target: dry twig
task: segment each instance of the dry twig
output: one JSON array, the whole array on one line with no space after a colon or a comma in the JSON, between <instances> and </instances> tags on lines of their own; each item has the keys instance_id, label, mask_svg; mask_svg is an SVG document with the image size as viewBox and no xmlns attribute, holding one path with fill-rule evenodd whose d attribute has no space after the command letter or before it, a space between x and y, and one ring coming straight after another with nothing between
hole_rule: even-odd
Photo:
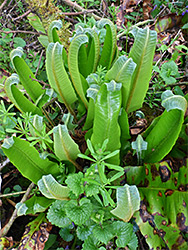
<instances>
[{"instance_id":1,"label":"dry twig","mask_svg":"<svg viewBox=\"0 0 188 250\"><path fill-rule=\"evenodd\" d=\"M4 34L15 33L23 33L27 34L42 35L47 35L45 33L39 32L28 31L22 30L12 30L8 31L0 30L0 33L6 33Z\"/></svg>"},{"instance_id":2,"label":"dry twig","mask_svg":"<svg viewBox=\"0 0 188 250\"><path fill-rule=\"evenodd\" d=\"M81 12L83 12L89 16L93 16L96 20L100 20L102 18L100 17L95 14L91 12L86 9L85 9L80 6L75 2L73 2L70 0L63 0L64 3L73 8Z\"/></svg>"},{"instance_id":3,"label":"dry twig","mask_svg":"<svg viewBox=\"0 0 188 250\"><path fill-rule=\"evenodd\" d=\"M5 0L1 5L0 7L0 11L1 11L7 2L9 0Z\"/></svg>"},{"instance_id":4,"label":"dry twig","mask_svg":"<svg viewBox=\"0 0 188 250\"><path fill-rule=\"evenodd\" d=\"M9 221L4 227L1 231L0 233L0 237L5 236L8 232L14 222L18 216L17 213L17 209L15 209ZM23 197L20 202L22 203L27 200L28 196L30 193L35 184L33 183L31 183L25 193Z\"/></svg>"},{"instance_id":5,"label":"dry twig","mask_svg":"<svg viewBox=\"0 0 188 250\"><path fill-rule=\"evenodd\" d=\"M13 22L18 20L21 19L26 16L30 13L31 13L31 10L29 10L23 14L22 15L12 19Z\"/></svg>"}]
</instances>

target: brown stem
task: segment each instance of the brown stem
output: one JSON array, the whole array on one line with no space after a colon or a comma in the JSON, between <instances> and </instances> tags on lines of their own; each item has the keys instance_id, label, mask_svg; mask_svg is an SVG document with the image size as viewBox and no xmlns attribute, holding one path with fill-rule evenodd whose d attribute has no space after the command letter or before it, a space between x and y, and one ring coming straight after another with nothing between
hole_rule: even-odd
<instances>
[{"instance_id":1,"label":"brown stem","mask_svg":"<svg viewBox=\"0 0 188 250\"><path fill-rule=\"evenodd\" d=\"M43 49L40 55L39 61L37 67L35 74L35 78L37 76L40 65L44 51Z\"/></svg>"},{"instance_id":2,"label":"brown stem","mask_svg":"<svg viewBox=\"0 0 188 250\"><path fill-rule=\"evenodd\" d=\"M188 86L188 82L180 82L178 83L170 84L166 85L158 90L163 91L164 89L165 91L167 87L171 87L172 88L176 86L181 86L185 85ZM149 90L152 90L154 88L150 87Z\"/></svg>"},{"instance_id":3,"label":"brown stem","mask_svg":"<svg viewBox=\"0 0 188 250\"><path fill-rule=\"evenodd\" d=\"M8 31L0 30L0 33L6 33L4 34L15 33L23 33L27 34L42 35L47 35L45 33L39 32L28 31L20 30L12 30Z\"/></svg>"},{"instance_id":4,"label":"brown stem","mask_svg":"<svg viewBox=\"0 0 188 250\"><path fill-rule=\"evenodd\" d=\"M2 169L11 161L7 158L4 162L0 164L0 171L2 171Z\"/></svg>"},{"instance_id":5,"label":"brown stem","mask_svg":"<svg viewBox=\"0 0 188 250\"><path fill-rule=\"evenodd\" d=\"M16 21L20 19L21 19L26 16L30 13L31 13L31 10L29 10L23 14L22 15L12 19L12 21Z\"/></svg>"},{"instance_id":6,"label":"brown stem","mask_svg":"<svg viewBox=\"0 0 188 250\"><path fill-rule=\"evenodd\" d=\"M81 15L89 13L93 13L95 11L93 10L84 10L86 11L74 12L65 12L61 13L62 15L71 16Z\"/></svg>"},{"instance_id":7,"label":"brown stem","mask_svg":"<svg viewBox=\"0 0 188 250\"><path fill-rule=\"evenodd\" d=\"M89 16L93 16L96 20L100 20L102 18L98 16L97 15L92 13L86 9L85 9L80 6L75 2L73 2L70 0L63 0L64 3L73 8L81 12L83 12L87 14Z\"/></svg>"},{"instance_id":8,"label":"brown stem","mask_svg":"<svg viewBox=\"0 0 188 250\"><path fill-rule=\"evenodd\" d=\"M18 216L17 213L17 209L15 209L9 221L0 232L0 237L5 236L8 232L14 222ZM33 183L31 183L26 191L26 192L20 202L22 203L27 200L28 196L30 193L35 184Z\"/></svg>"},{"instance_id":9,"label":"brown stem","mask_svg":"<svg viewBox=\"0 0 188 250\"><path fill-rule=\"evenodd\" d=\"M0 6L0 12L2 10L4 6L7 2L9 0L5 0Z\"/></svg>"}]
</instances>

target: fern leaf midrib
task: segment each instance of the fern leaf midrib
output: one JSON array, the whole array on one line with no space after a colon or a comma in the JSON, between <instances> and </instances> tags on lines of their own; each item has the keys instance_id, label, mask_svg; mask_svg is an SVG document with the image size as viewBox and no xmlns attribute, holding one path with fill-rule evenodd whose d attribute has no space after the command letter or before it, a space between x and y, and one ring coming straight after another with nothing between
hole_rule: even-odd
<instances>
[{"instance_id":1,"label":"fern leaf midrib","mask_svg":"<svg viewBox=\"0 0 188 250\"><path fill-rule=\"evenodd\" d=\"M131 90L131 94L129 96L129 100L128 98L126 110L128 112L129 107L131 103L133 95L134 95L135 89L137 85L138 80L142 66L144 56L145 56L146 49L149 42L149 28L147 28L147 37L145 45L142 51L143 51L140 62L141 62L140 65L141 65L138 69L138 71L135 79L134 82L133 86Z\"/></svg>"}]
</instances>

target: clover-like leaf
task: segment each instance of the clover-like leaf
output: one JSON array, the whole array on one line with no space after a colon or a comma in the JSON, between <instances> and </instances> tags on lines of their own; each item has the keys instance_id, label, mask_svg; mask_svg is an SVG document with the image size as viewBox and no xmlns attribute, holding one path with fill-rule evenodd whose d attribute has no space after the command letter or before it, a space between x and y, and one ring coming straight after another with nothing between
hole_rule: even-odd
<instances>
[{"instance_id":1,"label":"clover-like leaf","mask_svg":"<svg viewBox=\"0 0 188 250\"><path fill-rule=\"evenodd\" d=\"M92 204L90 200L86 198L82 198L78 204L76 200L72 200L66 203L65 208L65 212L66 210L67 215L75 224L79 225L83 225L89 218L92 212Z\"/></svg>"},{"instance_id":2,"label":"clover-like leaf","mask_svg":"<svg viewBox=\"0 0 188 250\"><path fill-rule=\"evenodd\" d=\"M66 216L65 207L66 201L64 201L56 200L50 207L48 211L47 216L48 219L52 224L62 228L69 226L71 224L71 220Z\"/></svg>"}]
</instances>

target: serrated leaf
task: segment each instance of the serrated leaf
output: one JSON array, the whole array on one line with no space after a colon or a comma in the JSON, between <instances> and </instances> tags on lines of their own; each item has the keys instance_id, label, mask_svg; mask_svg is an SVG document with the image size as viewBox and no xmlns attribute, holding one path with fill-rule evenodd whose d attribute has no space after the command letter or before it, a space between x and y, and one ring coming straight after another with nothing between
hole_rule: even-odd
<instances>
[{"instance_id":1,"label":"serrated leaf","mask_svg":"<svg viewBox=\"0 0 188 250\"><path fill-rule=\"evenodd\" d=\"M76 230L78 238L83 241L85 241L88 237L88 236L92 234L92 228L93 227L89 226L84 225L84 226L77 227L77 230Z\"/></svg>"},{"instance_id":2,"label":"serrated leaf","mask_svg":"<svg viewBox=\"0 0 188 250\"><path fill-rule=\"evenodd\" d=\"M136 150L138 161L139 162L141 161L142 157L142 151L145 150L143 151L147 150L147 144L148 144L147 142L143 140L142 136L139 134L137 137L136 141L134 141L131 143L132 149Z\"/></svg>"},{"instance_id":3,"label":"serrated leaf","mask_svg":"<svg viewBox=\"0 0 188 250\"><path fill-rule=\"evenodd\" d=\"M98 250L98 247L96 245L97 242L95 238L94 240L94 237L90 236L83 242L85 243L81 246L83 246L82 250Z\"/></svg>"},{"instance_id":4,"label":"serrated leaf","mask_svg":"<svg viewBox=\"0 0 188 250\"><path fill-rule=\"evenodd\" d=\"M132 224L120 221L117 221L113 223L113 228L114 232L117 237L116 243L117 247L122 247L122 248L126 246L131 239L131 237L133 233L133 226Z\"/></svg>"},{"instance_id":5,"label":"serrated leaf","mask_svg":"<svg viewBox=\"0 0 188 250\"><path fill-rule=\"evenodd\" d=\"M50 207L48 211L47 216L48 219L52 224L57 226L61 228L67 227L72 224L71 220L67 217L65 210L65 207L66 201L62 201L56 200Z\"/></svg>"},{"instance_id":6,"label":"serrated leaf","mask_svg":"<svg viewBox=\"0 0 188 250\"><path fill-rule=\"evenodd\" d=\"M95 195L99 193L99 186L92 183L88 183L86 184L85 185L85 192L87 197L89 197Z\"/></svg>"},{"instance_id":7,"label":"serrated leaf","mask_svg":"<svg viewBox=\"0 0 188 250\"><path fill-rule=\"evenodd\" d=\"M69 113L65 114L64 113L62 120L69 130L72 131L77 127L77 125L73 123L74 116Z\"/></svg>"},{"instance_id":8,"label":"serrated leaf","mask_svg":"<svg viewBox=\"0 0 188 250\"><path fill-rule=\"evenodd\" d=\"M39 189L43 195L50 199L56 199L63 200L67 200L69 196L70 189L68 188L69 187L63 186L56 181L54 177L50 174L49 175L43 176L38 182Z\"/></svg>"},{"instance_id":9,"label":"serrated leaf","mask_svg":"<svg viewBox=\"0 0 188 250\"><path fill-rule=\"evenodd\" d=\"M128 244L129 250L137 250L138 246L138 239L135 233L133 233L130 240Z\"/></svg>"},{"instance_id":10,"label":"serrated leaf","mask_svg":"<svg viewBox=\"0 0 188 250\"><path fill-rule=\"evenodd\" d=\"M126 184L122 187L118 187L116 197L117 195L117 206L115 209L111 210L111 213L121 219L126 222L130 220L133 215L135 211L139 210L140 206L140 196L138 190L136 186L130 186Z\"/></svg>"},{"instance_id":11,"label":"serrated leaf","mask_svg":"<svg viewBox=\"0 0 188 250\"><path fill-rule=\"evenodd\" d=\"M73 240L74 236L74 235L70 233L70 230L67 226L66 228L62 228L59 232L59 234L64 241L69 242Z\"/></svg>"},{"instance_id":12,"label":"serrated leaf","mask_svg":"<svg viewBox=\"0 0 188 250\"><path fill-rule=\"evenodd\" d=\"M83 198L82 198L78 205L77 201L73 200L69 201L65 206L65 208L67 215L74 223L78 225L82 225L90 218L92 211L92 204L89 199Z\"/></svg>"},{"instance_id":13,"label":"serrated leaf","mask_svg":"<svg viewBox=\"0 0 188 250\"><path fill-rule=\"evenodd\" d=\"M95 103L97 95L100 88L100 86L96 84L91 84L89 88L87 90L87 97L89 97L93 99Z\"/></svg>"},{"instance_id":14,"label":"serrated leaf","mask_svg":"<svg viewBox=\"0 0 188 250\"><path fill-rule=\"evenodd\" d=\"M84 192L84 187L82 182L83 174L82 172L78 172L80 173L70 175L68 176L65 182L71 191L77 196L78 196Z\"/></svg>"},{"instance_id":15,"label":"serrated leaf","mask_svg":"<svg viewBox=\"0 0 188 250\"><path fill-rule=\"evenodd\" d=\"M93 230L93 234L96 239L105 244L107 244L114 236L113 232L112 231L112 226L111 224L103 223L105 224L95 226Z\"/></svg>"}]
</instances>

